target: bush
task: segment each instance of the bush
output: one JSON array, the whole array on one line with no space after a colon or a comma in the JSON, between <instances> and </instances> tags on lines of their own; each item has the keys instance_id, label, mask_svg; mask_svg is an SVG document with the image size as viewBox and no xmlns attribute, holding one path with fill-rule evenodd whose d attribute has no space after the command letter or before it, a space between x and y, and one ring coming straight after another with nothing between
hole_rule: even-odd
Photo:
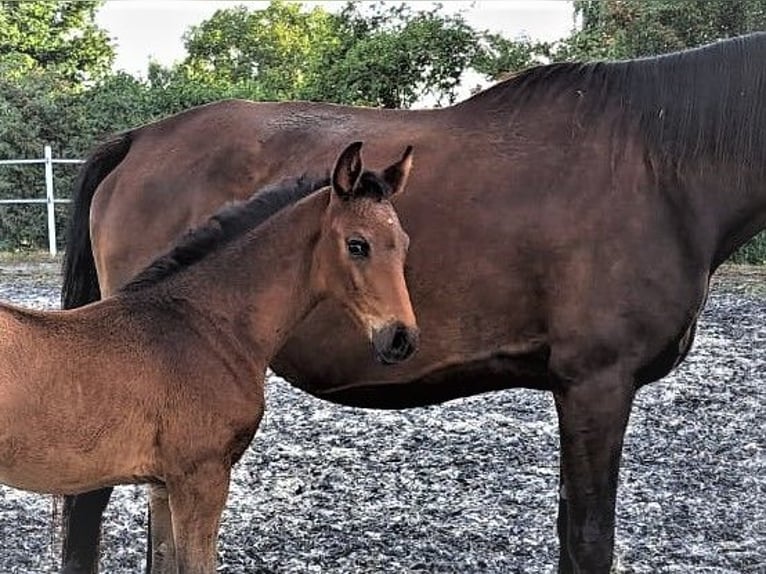
<instances>
[{"instance_id":1,"label":"bush","mask_svg":"<svg viewBox=\"0 0 766 574\"><path fill-rule=\"evenodd\" d=\"M735 263L749 264L766 265L766 232L762 232L750 241L740 249L732 256L731 261Z\"/></svg>"},{"instance_id":2,"label":"bush","mask_svg":"<svg viewBox=\"0 0 766 574\"><path fill-rule=\"evenodd\" d=\"M223 87L201 85L183 81L147 83L123 73L115 74L86 89L75 89L64 84L52 73L31 71L22 78L8 79L0 67L0 159L41 159L44 145L51 145L54 158L76 159L85 158L93 147L111 134L202 104L230 97L256 97L255 90L246 85ZM48 242L45 204L0 205L0 250L34 250L47 248ZM44 168L42 164L0 166L0 199L45 198ZM55 198L70 198L78 166L57 164L54 168ZM63 245L67 206L56 207L56 216L59 248Z\"/></svg>"}]
</instances>

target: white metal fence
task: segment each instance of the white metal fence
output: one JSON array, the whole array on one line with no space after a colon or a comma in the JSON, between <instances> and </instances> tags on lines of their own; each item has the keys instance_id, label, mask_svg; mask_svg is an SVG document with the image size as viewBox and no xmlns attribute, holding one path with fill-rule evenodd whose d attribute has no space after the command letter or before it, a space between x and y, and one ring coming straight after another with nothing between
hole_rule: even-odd
<instances>
[{"instance_id":1,"label":"white metal fence","mask_svg":"<svg viewBox=\"0 0 766 574\"><path fill-rule=\"evenodd\" d=\"M73 159L53 159L51 147L46 145L44 149L44 157L40 159L30 159L0 160L0 166L9 165L43 164L44 170L46 198L10 199L0 199L0 205L15 204L47 204L47 223L50 256L55 256L57 252L56 240L55 205L71 201L65 198L57 199L54 194L54 181L53 164L80 164L85 160Z\"/></svg>"}]
</instances>

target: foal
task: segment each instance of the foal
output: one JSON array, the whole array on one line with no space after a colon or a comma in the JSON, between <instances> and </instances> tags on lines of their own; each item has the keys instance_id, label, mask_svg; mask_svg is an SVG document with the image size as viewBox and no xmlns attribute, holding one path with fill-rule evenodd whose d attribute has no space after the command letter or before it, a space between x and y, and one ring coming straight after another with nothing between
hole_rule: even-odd
<instances>
[{"instance_id":1,"label":"foal","mask_svg":"<svg viewBox=\"0 0 766 574\"><path fill-rule=\"evenodd\" d=\"M417 346L417 328L403 274L408 241L389 199L404 188L412 162L410 146L400 160L379 173L363 171L358 141L344 150L336 161L330 185L317 192L299 188L262 191L250 200L220 212L113 297L76 310L41 312L0 305L0 482L22 489L47 493L71 494L117 484L148 483L167 487L177 566L171 558L164 568L184 573L214 573L218 524L226 500L231 469L255 434L264 410L263 381L267 364L296 324L323 299L334 298L347 308L368 336L379 359L390 364L406 359Z\"/></svg>"}]
</instances>

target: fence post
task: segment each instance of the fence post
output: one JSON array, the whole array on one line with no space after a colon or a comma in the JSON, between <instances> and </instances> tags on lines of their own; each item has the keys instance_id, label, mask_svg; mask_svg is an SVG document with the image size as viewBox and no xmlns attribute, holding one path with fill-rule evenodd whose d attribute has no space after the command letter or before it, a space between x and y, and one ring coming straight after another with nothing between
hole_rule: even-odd
<instances>
[{"instance_id":1,"label":"fence post","mask_svg":"<svg viewBox=\"0 0 766 574\"><path fill-rule=\"evenodd\" d=\"M52 151L50 145L45 145L44 150L45 182L46 188L46 197L48 228L49 250L51 257L55 257L57 253L56 240L55 215L55 203L53 181L53 172Z\"/></svg>"}]
</instances>

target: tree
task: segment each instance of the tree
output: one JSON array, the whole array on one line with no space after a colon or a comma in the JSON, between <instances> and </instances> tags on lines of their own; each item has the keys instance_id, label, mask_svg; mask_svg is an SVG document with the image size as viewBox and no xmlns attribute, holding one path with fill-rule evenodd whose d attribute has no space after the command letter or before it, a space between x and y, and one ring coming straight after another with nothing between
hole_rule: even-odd
<instances>
[{"instance_id":1,"label":"tree","mask_svg":"<svg viewBox=\"0 0 766 574\"><path fill-rule=\"evenodd\" d=\"M80 1L34 0L22 1L0 0L0 58L5 64L5 72L17 78L34 69L54 71L66 80L75 83L100 77L109 72L114 58L114 52L106 32L95 24L95 13L103 0L84 0Z\"/></svg>"},{"instance_id":2,"label":"tree","mask_svg":"<svg viewBox=\"0 0 766 574\"><path fill-rule=\"evenodd\" d=\"M203 76L199 77L189 73L189 69L183 66L167 69L156 63L151 63L149 67L147 83L144 85L150 108L156 117L166 116L196 106L223 99L236 98L259 100L273 99L273 93L269 94L265 92L260 84L248 79L241 80L234 83L212 76Z\"/></svg>"},{"instance_id":3,"label":"tree","mask_svg":"<svg viewBox=\"0 0 766 574\"><path fill-rule=\"evenodd\" d=\"M391 108L408 107L428 94L438 102L452 102L464 71L472 65L478 53L479 35L465 21L462 15L444 15L439 4L428 10L414 10L408 5L385 6L381 3L370 6L349 2L339 15L339 40L334 49L325 53L321 68L325 73L315 75L315 81L307 95L311 98Z\"/></svg>"},{"instance_id":4,"label":"tree","mask_svg":"<svg viewBox=\"0 0 766 574\"><path fill-rule=\"evenodd\" d=\"M720 1L698 0L574 0L575 16L580 22L579 29L562 45L556 55L556 59L623 59L655 55L697 46L720 39L765 29L766 23L766 0L732 0Z\"/></svg>"},{"instance_id":5,"label":"tree","mask_svg":"<svg viewBox=\"0 0 766 574\"><path fill-rule=\"evenodd\" d=\"M473 67L489 79L496 80L502 79L509 74L532 66L546 63L551 56L551 44L544 42L534 42L527 38L521 38L514 40L508 39L499 34L484 33L481 46L474 61Z\"/></svg>"},{"instance_id":6,"label":"tree","mask_svg":"<svg viewBox=\"0 0 766 574\"><path fill-rule=\"evenodd\" d=\"M266 9L250 11L244 6L216 11L211 18L190 29L184 36L188 56L182 65L182 76L209 85L226 85L257 84L263 95L269 99L294 99L298 97L317 71L317 62L337 41L337 17L317 6L306 12L299 3L287 3L280 0L271 2Z\"/></svg>"},{"instance_id":7,"label":"tree","mask_svg":"<svg viewBox=\"0 0 766 574\"><path fill-rule=\"evenodd\" d=\"M388 107L407 107L428 93L438 100L452 101L462 73L477 55L478 34L467 25L461 15L444 16L438 8L415 11L406 6L364 5L350 1L340 13L331 13L316 5L307 11L301 4L275 0L265 9L251 11L244 7L219 10L208 20L190 29L184 37L188 56L174 72L176 79L187 78L205 85L247 86L248 90L268 99L306 99Z\"/></svg>"}]
</instances>

